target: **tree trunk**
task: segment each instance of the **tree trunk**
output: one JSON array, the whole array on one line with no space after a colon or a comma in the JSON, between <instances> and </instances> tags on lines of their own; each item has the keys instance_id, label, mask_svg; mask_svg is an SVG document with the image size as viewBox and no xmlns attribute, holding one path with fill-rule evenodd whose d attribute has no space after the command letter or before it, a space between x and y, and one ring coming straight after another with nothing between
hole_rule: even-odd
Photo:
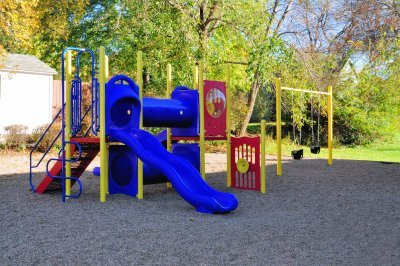
<instances>
[{"instance_id":1,"label":"tree trunk","mask_svg":"<svg viewBox=\"0 0 400 266\"><path fill-rule=\"evenodd\" d=\"M248 109L246 115L246 116L241 127L239 135L244 136L246 132L249 123L252 115L256 100L259 90L261 86L261 83L259 79L259 72L257 71L256 70L255 74L253 82L252 82L250 94L248 104Z\"/></svg>"}]
</instances>

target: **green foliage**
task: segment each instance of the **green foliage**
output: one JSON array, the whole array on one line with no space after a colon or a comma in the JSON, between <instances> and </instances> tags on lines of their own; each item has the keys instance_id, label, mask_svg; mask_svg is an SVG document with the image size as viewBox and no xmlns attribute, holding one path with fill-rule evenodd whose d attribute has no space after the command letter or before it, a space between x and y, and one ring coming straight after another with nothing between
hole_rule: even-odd
<instances>
[{"instance_id":1,"label":"green foliage","mask_svg":"<svg viewBox=\"0 0 400 266\"><path fill-rule=\"evenodd\" d=\"M272 13L273 1L235 0L229 1L179 0L161 1L102 0L56 1L46 0L24 1L6 0L0 7L0 16L5 22L0 28L0 56L5 47L9 52L34 54L60 72L60 53L66 46L88 47L97 52L98 46L105 46L110 60L110 74L124 73L136 79L136 52L141 49L144 54L144 95L164 97L166 88L166 67L169 62L173 69L173 86L184 85L193 87L193 67L200 58L205 60L205 79L225 80L225 62L235 62L231 65L232 129L237 134L248 117L251 95L258 94L251 121L258 122L263 118L271 122L275 121L275 109L274 80L279 77L285 86L316 90L326 90L326 85L334 85L334 108L335 134L339 142L346 144L364 144L383 137L399 129L396 118L400 110L397 88L400 77L399 36L389 38L384 34L380 35L382 40L355 39L352 43L346 39L335 40L331 50L315 51L313 47L299 47L289 38L283 38L275 28L278 18ZM284 130L284 136L291 132L291 123L309 133L310 119L310 97L296 93L285 92L282 96L282 120L288 123ZM342 71L344 63L358 51L368 59L357 73ZM84 80L89 76L89 58L85 55L82 59ZM326 134L326 101L322 100L322 117L323 122L322 132ZM286 2L281 0L278 9L284 9ZM294 4L289 10L300 6Z\"/></svg>"},{"instance_id":2,"label":"green foliage","mask_svg":"<svg viewBox=\"0 0 400 266\"><path fill-rule=\"evenodd\" d=\"M358 73L353 77L348 78L339 83L335 91L335 124L336 132L339 137L339 141L344 144L367 144L376 140L392 138L395 132L399 131L398 115L400 110L400 96L398 92L398 81L400 77L400 70L398 49L400 45L399 39L389 44L386 40L382 40L377 46L380 52L377 56Z\"/></svg>"},{"instance_id":3,"label":"green foliage","mask_svg":"<svg viewBox=\"0 0 400 266\"><path fill-rule=\"evenodd\" d=\"M358 82L345 81L338 87L338 91L335 96L335 103L337 106L335 109L335 126L337 134L340 136L340 142L344 144L367 144L384 136L391 138L394 132L399 129L398 124L398 117L399 107L398 103L393 101L395 99L390 91L390 87L385 85L386 82L381 78L376 76L372 76L364 70L358 77Z\"/></svg>"}]
</instances>

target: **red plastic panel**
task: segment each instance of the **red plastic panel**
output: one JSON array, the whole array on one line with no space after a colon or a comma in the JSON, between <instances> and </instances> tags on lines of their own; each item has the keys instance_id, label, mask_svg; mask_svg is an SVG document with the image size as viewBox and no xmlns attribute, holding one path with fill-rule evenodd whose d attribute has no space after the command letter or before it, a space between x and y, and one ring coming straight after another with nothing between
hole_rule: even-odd
<instances>
[{"instance_id":1,"label":"red plastic panel","mask_svg":"<svg viewBox=\"0 0 400 266\"><path fill-rule=\"evenodd\" d=\"M226 86L225 82L205 80L204 83L204 105L205 135L206 137L221 136L226 136Z\"/></svg>"},{"instance_id":2,"label":"red plastic panel","mask_svg":"<svg viewBox=\"0 0 400 266\"><path fill-rule=\"evenodd\" d=\"M242 137L238 138L234 137L231 138L231 183L232 187L241 189L254 190L260 190L260 137L258 136L256 137ZM242 158L245 159L249 165L248 171L245 173L241 173L237 168L237 161Z\"/></svg>"}]
</instances>

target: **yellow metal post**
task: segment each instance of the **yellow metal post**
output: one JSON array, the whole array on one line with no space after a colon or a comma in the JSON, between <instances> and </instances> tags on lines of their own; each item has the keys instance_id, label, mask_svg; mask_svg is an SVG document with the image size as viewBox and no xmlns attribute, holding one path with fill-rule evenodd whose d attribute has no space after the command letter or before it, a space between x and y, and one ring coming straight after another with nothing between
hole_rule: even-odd
<instances>
[{"instance_id":1,"label":"yellow metal post","mask_svg":"<svg viewBox=\"0 0 400 266\"><path fill-rule=\"evenodd\" d=\"M200 60L199 63L199 94L199 98L200 106L199 110L200 114L200 133L199 131L200 137L199 135L200 146L201 174L202 177L205 181L205 128L204 123L205 125L204 116L204 76L203 72L204 64L203 60Z\"/></svg>"},{"instance_id":2,"label":"yellow metal post","mask_svg":"<svg viewBox=\"0 0 400 266\"><path fill-rule=\"evenodd\" d=\"M279 79L276 79L275 88L276 86L276 133L277 153L277 175L280 176L282 175L282 165L281 138L281 83Z\"/></svg>"},{"instance_id":3,"label":"yellow metal post","mask_svg":"<svg viewBox=\"0 0 400 266\"><path fill-rule=\"evenodd\" d=\"M198 71L199 69L197 65L195 65L193 71L193 88L196 89L200 89L198 88L199 82L198 84L199 77L199 73Z\"/></svg>"},{"instance_id":4,"label":"yellow metal post","mask_svg":"<svg viewBox=\"0 0 400 266\"><path fill-rule=\"evenodd\" d=\"M227 187L231 187L231 144L230 123L230 102L231 78L231 74L230 65L226 63L226 135L227 155L227 175L226 179Z\"/></svg>"},{"instance_id":5,"label":"yellow metal post","mask_svg":"<svg viewBox=\"0 0 400 266\"><path fill-rule=\"evenodd\" d=\"M171 96L172 86L172 69L171 64L168 64L167 67L167 86L166 97L168 100ZM172 145L171 140L171 128L167 128L167 150L171 152Z\"/></svg>"},{"instance_id":6,"label":"yellow metal post","mask_svg":"<svg viewBox=\"0 0 400 266\"><path fill-rule=\"evenodd\" d=\"M166 97L168 100L171 96L172 86L172 68L171 64L168 64L167 67L167 86ZM167 128L167 149L170 153L172 149L171 132L171 128ZM172 187L171 183L169 182L167 182L167 187Z\"/></svg>"},{"instance_id":7,"label":"yellow metal post","mask_svg":"<svg viewBox=\"0 0 400 266\"><path fill-rule=\"evenodd\" d=\"M138 51L137 54L137 80L139 88L139 92L140 102L143 103L143 58L142 51ZM139 199L143 199L143 163L139 158L138 161L138 189L137 198ZM143 127L143 105L141 104L139 129Z\"/></svg>"},{"instance_id":8,"label":"yellow metal post","mask_svg":"<svg viewBox=\"0 0 400 266\"><path fill-rule=\"evenodd\" d=\"M106 80L105 81L107 82L109 78L109 58L106 54L105 56L105 76Z\"/></svg>"},{"instance_id":9,"label":"yellow metal post","mask_svg":"<svg viewBox=\"0 0 400 266\"><path fill-rule=\"evenodd\" d=\"M263 118L263 120L261 120L261 169L260 176L261 180L260 185L261 183L261 187L260 189L261 193L266 193L266 167L265 163L266 159L265 150L265 142L266 126L266 122Z\"/></svg>"},{"instance_id":10,"label":"yellow metal post","mask_svg":"<svg viewBox=\"0 0 400 266\"><path fill-rule=\"evenodd\" d=\"M105 49L102 45L100 48L100 58L99 62L100 72L99 78L100 88L100 201L105 203L106 199L106 195L108 186L108 146L106 142L105 113L105 95L106 69L106 60Z\"/></svg>"},{"instance_id":11,"label":"yellow metal post","mask_svg":"<svg viewBox=\"0 0 400 266\"><path fill-rule=\"evenodd\" d=\"M329 92L328 99L328 165L332 165L332 156L333 158L332 151L333 131L333 99L332 86L328 86L328 94Z\"/></svg>"},{"instance_id":12,"label":"yellow metal post","mask_svg":"<svg viewBox=\"0 0 400 266\"><path fill-rule=\"evenodd\" d=\"M109 58L106 54L105 56L105 83L108 82L109 78ZM108 164L109 158L109 144L110 143L106 142L106 149L107 151L105 155L107 163ZM109 194L109 188L108 175L107 173L107 177L106 188L107 194ZM107 166L108 169L108 165Z\"/></svg>"},{"instance_id":13,"label":"yellow metal post","mask_svg":"<svg viewBox=\"0 0 400 266\"><path fill-rule=\"evenodd\" d=\"M71 130L71 113L72 109L71 100L71 92L72 70L72 55L71 51L67 51L66 62L66 82L65 87L66 85L65 94L66 92L65 123L66 123L65 128L66 135L65 136L66 145L65 148L66 169L65 176L67 177L71 177L71 148L70 141L72 133ZM66 178L65 183L65 190L66 196L71 196L71 180Z\"/></svg>"}]
</instances>

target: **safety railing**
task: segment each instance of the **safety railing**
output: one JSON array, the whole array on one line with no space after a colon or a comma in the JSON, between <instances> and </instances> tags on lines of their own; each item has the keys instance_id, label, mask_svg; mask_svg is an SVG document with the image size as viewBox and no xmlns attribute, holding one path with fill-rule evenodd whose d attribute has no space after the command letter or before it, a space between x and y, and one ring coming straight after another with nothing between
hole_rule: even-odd
<instances>
[{"instance_id":1,"label":"safety railing","mask_svg":"<svg viewBox=\"0 0 400 266\"><path fill-rule=\"evenodd\" d=\"M54 161L63 161L62 157L58 155L58 158L53 158L49 159L46 165L46 173L50 178L57 179L61 179L62 195L62 202L65 202L66 197L67 198L78 198L81 194L83 189L83 185L79 178L77 177L67 177L62 174L61 175L57 175L55 176L51 174L49 167L50 163ZM70 195L66 195L65 184L65 180L69 180L74 181L78 183L79 189L77 193L75 194ZM75 158L71 158L70 160L64 159L64 162L77 162L81 159L82 153L82 148L79 142L69 141L69 142L65 142L65 144L72 144L76 146L74 147L77 147L79 152L77 157ZM64 150L66 149L61 149Z\"/></svg>"},{"instance_id":2,"label":"safety railing","mask_svg":"<svg viewBox=\"0 0 400 266\"><path fill-rule=\"evenodd\" d=\"M47 148L43 153L42 155L36 164L33 164L33 154L39 146L45 137L50 131L50 130L55 123L59 118L61 114L62 110L62 107L55 116L52 121L45 130L34 146L31 150L30 155L30 186L33 191L36 192L35 185L34 187L33 180L33 169L38 168L41 163L50 150L51 150L56 142L59 138L62 132L62 129L60 129Z\"/></svg>"},{"instance_id":3,"label":"safety railing","mask_svg":"<svg viewBox=\"0 0 400 266\"><path fill-rule=\"evenodd\" d=\"M75 135L81 130L82 126L82 120L83 122L82 115L82 83L81 79L77 76L72 80L71 89L71 121L71 129L73 137Z\"/></svg>"},{"instance_id":4,"label":"safety railing","mask_svg":"<svg viewBox=\"0 0 400 266\"><path fill-rule=\"evenodd\" d=\"M71 128L71 135L76 136L82 129L82 123L91 111L91 121L87 129L81 137L87 136L91 129L95 136L99 130L99 83L95 75L95 59L93 50L73 47L69 47L64 49L61 56L62 88L62 107L48 126L30 152L30 178L29 180L31 189L36 193L36 188L33 179L33 170L39 166L57 141L61 137L61 148L57 158L52 158L47 161L46 168L46 172L49 177L62 179L63 201L65 200L65 180L73 180L79 183L79 193L68 197L74 198L79 196L82 190L82 184L78 177L66 177L66 163L80 161L82 151L79 143L75 143L79 149L79 157L72 159L67 159L65 155L65 146L74 143L68 140L70 136L66 137L65 128ZM91 102L89 107L82 113L82 82L79 75L80 69L80 60L81 56L84 52L88 52L91 57ZM61 129L56 134L54 138L36 163L33 162L33 154L44 139L46 135L50 133L50 129L59 118L61 122ZM74 51L78 52L76 67L77 72L70 84L66 84L65 61L67 51ZM72 113L70 125L66 125L66 98L65 94L66 90L66 86L71 86L71 101L70 112ZM50 163L55 161L61 161L62 165L60 175L54 176L50 173L49 167Z\"/></svg>"},{"instance_id":5,"label":"safety railing","mask_svg":"<svg viewBox=\"0 0 400 266\"><path fill-rule=\"evenodd\" d=\"M97 132L98 133L100 128L100 124L99 115L100 111L99 90L100 84L97 78L93 78L92 81L92 110L91 115L92 115L91 119L92 123L91 125L92 131L93 134L97 136Z\"/></svg>"}]
</instances>

